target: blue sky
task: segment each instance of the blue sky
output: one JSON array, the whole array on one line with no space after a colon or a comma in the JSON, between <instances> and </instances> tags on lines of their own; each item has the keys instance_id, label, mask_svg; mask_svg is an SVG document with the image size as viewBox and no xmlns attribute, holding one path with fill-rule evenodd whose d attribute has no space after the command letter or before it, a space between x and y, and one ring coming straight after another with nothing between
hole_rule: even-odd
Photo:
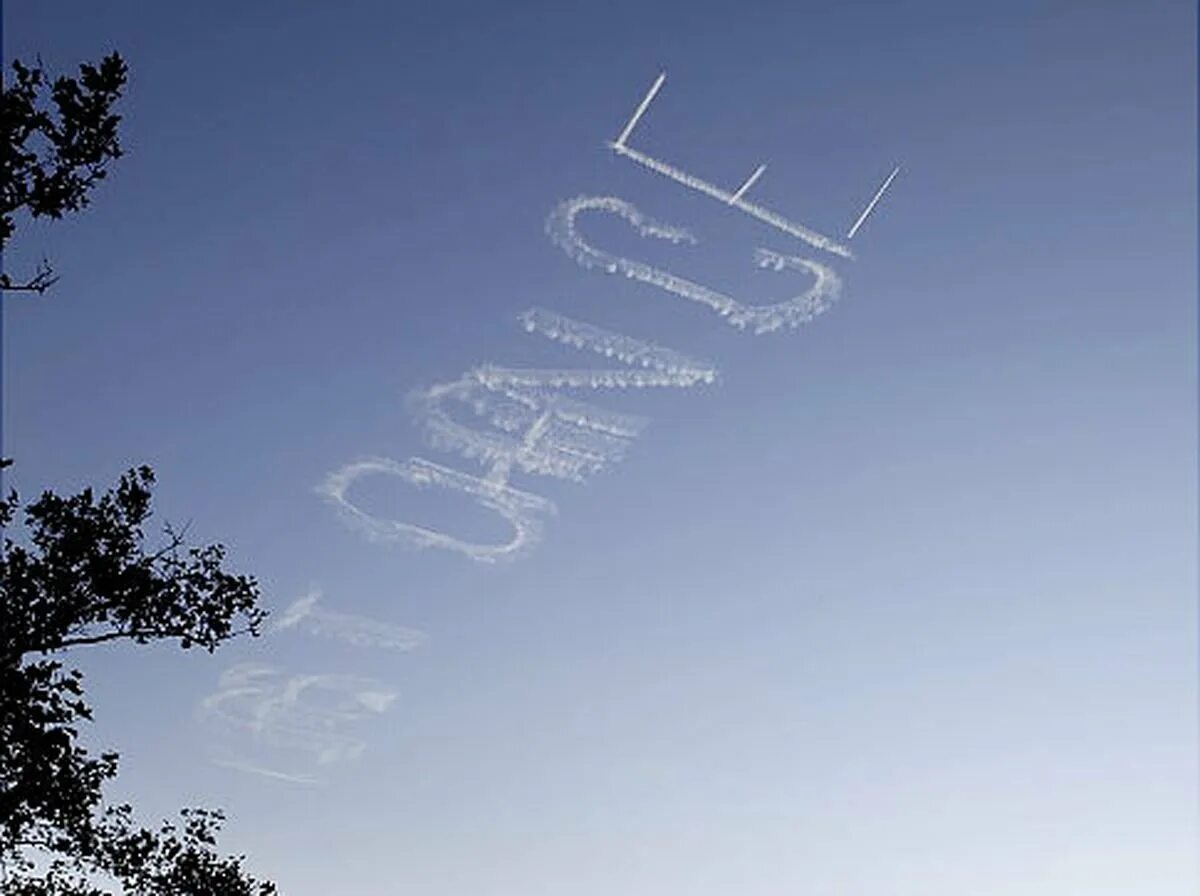
<instances>
[{"instance_id":1,"label":"blue sky","mask_svg":"<svg viewBox=\"0 0 1200 896\"><path fill-rule=\"evenodd\" d=\"M1196 886L1196 19L1190 3L506 4L72 4L6 4L5 56L41 56L59 71L118 47L131 64L124 157L84 216L25 231L5 260L13 274L47 254L63 276L51 295L4 298L4 436L14 484L28 492L106 484L135 462L156 467L162 515L226 545L279 611L319 589L319 613L264 638L198 657L158 648L101 652L85 659L98 710L95 738L124 754L119 787L152 816L191 803L224 806L232 816L224 843L292 894L921 894L1185 894ZM515 317L532 305L713 363L721 382L688 389L589 391L576 397L650 422L620 461L582 485L516 472L509 483L558 505L533 550L505 564L366 540L316 492L329 473L364 457L421 458L477 476L485 467L427 442L409 396L480 366L594 368L600 361L522 331ZM840 301L805 327L757 336L659 288L577 265L544 232L550 211L576 196L614 196L697 237L695 247L642 239L617 218L579 218L590 242L759 305L783 301L809 282L752 266L756 247L827 263L843 281ZM638 149L730 189L767 161L750 197L793 221L840 238L895 163L904 170L840 260L606 150L660 69L668 80L631 140ZM465 496L375 476L353 494L373 514L484 542L507 537L501 520ZM247 700L212 703L223 673L257 682ZM424 633L401 648L371 647L388 624Z\"/></svg>"}]
</instances>

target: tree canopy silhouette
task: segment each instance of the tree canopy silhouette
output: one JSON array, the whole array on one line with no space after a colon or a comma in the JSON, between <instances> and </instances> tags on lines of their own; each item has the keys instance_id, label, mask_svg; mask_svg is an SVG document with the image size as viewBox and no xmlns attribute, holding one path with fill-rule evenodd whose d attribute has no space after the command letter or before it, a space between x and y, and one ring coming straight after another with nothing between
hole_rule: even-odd
<instances>
[{"instance_id":1,"label":"tree canopy silhouette","mask_svg":"<svg viewBox=\"0 0 1200 896\"><path fill-rule=\"evenodd\" d=\"M0 98L0 251L7 246L16 229L16 215L23 210L32 217L62 218L66 213L79 211L89 203L91 190L107 176L108 164L122 155L118 128L121 117L112 111L127 82L127 65L115 51L96 64L82 63L77 77L59 76L51 83L40 61L32 66L13 59L11 81L6 78ZM0 289L43 292L58 279L45 260L31 278L23 282L14 281L7 272L0 273Z\"/></svg>"},{"instance_id":2,"label":"tree canopy silhouette","mask_svg":"<svg viewBox=\"0 0 1200 896\"><path fill-rule=\"evenodd\" d=\"M130 806L105 806L101 788L118 773L116 753L92 754L79 744L79 724L93 718L83 690L83 674L57 658L68 649L122 640L141 644L166 640L211 651L240 634L258 635L267 614L258 606L259 589L255 579L226 571L222 545L187 545L183 533L165 525L163 543L152 550L145 546L145 525L151 514L153 471L142 466L125 474L114 488L97 498L90 488L67 498L48 491L24 508L25 539L5 537L0 566L0 822L0 864L4 865L4 894L102 894L91 882L98 873L120 882L127 894L219 894L262 896L276 892L273 884L258 882L243 871L240 858L220 858L213 849L223 817L219 812L184 810L180 824L167 823L156 831L136 826ZM0 502L0 526L10 527L20 505L15 492Z\"/></svg>"},{"instance_id":3,"label":"tree canopy silhouette","mask_svg":"<svg viewBox=\"0 0 1200 896\"><path fill-rule=\"evenodd\" d=\"M63 653L109 642L147 643L165 641L212 651L238 635L259 635L265 618L255 579L227 571L222 545L188 545L185 532L164 525L162 543L148 549L145 544L155 474L144 466L128 471L112 489L97 497L90 488L67 498L48 491L22 509L23 538L8 535L22 507L15 491L0 500L0 530L4 531L0 561L0 894L7 896L218 896L273 896L276 885L253 878L243 868L244 857L221 856L214 847L224 816L218 811L183 809L178 820L152 829L139 826L129 805L108 805L102 787L118 773L116 752L92 753L80 743L80 726L93 718L80 671L63 663ZM108 164L122 155L114 106L128 80L126 63L115 51L97 64L82 63L77 77L59 77L50 84L41 64L12 63L13 79L4 83L0 105L0 250L15 235L19 214L57 219L86 207L94 186L106 177ZM21 284L0 272L0 290L44 291L57 279L45 261L32 277ZM0 471L13 462L0 457Z\"/></svg>"},{"instance_id":4,"label":"tree canopy silhouette","mask_svg":"<svg viewBox=\"0 0 1200 896\"><path fill-rule=\"evenodd\" d=\"M0 565L0 736L0 863L4 868L4 894L103 894L92 882L97 874L119 881L127 894L217 894L269 896L275 885L257 882L241 869L242 858L222 858L214 849L222 813L185 809L180 824L167 823L154 831L134 824L131 806L104 806L102 787L119 769L115 752L92 754L79 743L79 724L93 717L83 690L83 674L56 659L68 649L116 641L173 641L183 648L214 650L238 635L259 635L266 613L258 607L258 582L225 570L222 545L187 546L183 534L166 524L162 546L145 548L145 525L151 514L152 470L142 467L127 472L116 486L97 499L89 487L67 499L48 491L24 507L25 540L5 539ZM20 503L17 493L0 501L0 524L10 528Z\"/></svg>"}]
</instances>

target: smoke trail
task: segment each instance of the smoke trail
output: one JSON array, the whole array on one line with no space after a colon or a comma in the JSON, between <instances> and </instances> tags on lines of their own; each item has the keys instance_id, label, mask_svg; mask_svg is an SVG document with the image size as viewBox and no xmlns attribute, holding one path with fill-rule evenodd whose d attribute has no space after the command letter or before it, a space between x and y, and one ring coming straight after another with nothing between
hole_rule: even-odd
<instances>
[{"instance_id":1,"label":"smoke trail","mask_svg":"<svg viewBox=\"0 0 1200 896\"><path fill-rule=\"evenodd\" d=\"M504 483L510 470L579 482L622 457L629 443L641 429L644 422L632 416L613 413L536 387L570 385L556 377L520 376L542 371L518 371L511 375L498 368L475 370L455 382L438 384L410 395L410 406L422 417L430 441L438 448L454 451L491 469L489 479ZM466 409L492 429L483 429L458 421L448 410L451 403Z\"/></svg>"},{"instance_id":2,"label":"smoke trail","mask_svg":"<svg viewBox=\"0 0 1200 896\"><path fill-rule=\"evenodd\" d=\"M847 233L846 239L852 239L878 203L886 191L900 171L900 166L896 165L888 176L850 228Z\"/></svg>"},{"instance_id":3,"label":"smoke trail","mask_svg":"<svg viewBox=\"0 0 1200 896\"><path fill-rule=\"evenodd\" d=\"M832 269L813 260L761 250L757 254L758 266L781 270L787 268L814 276L813 285L802 294L774 305L750 306L715 290L636 260L610 254L592 246L582 238L574 221L582 211L597 211L616 215L628 223L643 236L666 239L673 243L696 242L686 231L660 223L642 213L632 204L615 197L577 197L563 202L552 211L547 221L546 230L552 241L583 267L625 276L652 285L672 294L706 305L739 329L749 328L757 334L802 325L829 307L840 293L840 279Z\"/></svg>"},{"instance_id":4,"label":"smoke trail","mask_svg":"<svg viewBox=\"0 0 1200 896\"><path fill-rule=\"evenodd\" d=\"M476 560L487 562L513 557L536 543L540 539L541 525L535 514L549 514L555 511L553 503L539 496L508 487L503 479L497 481L471 476L420 458L399 462L384 458L373 458L349 464L330 474L317 490L337 508L347 522L360 530L371 540L381 542L402 542L418 547L436 547L458 551ZM361 478L375 474L393 475L416 487L436 487L471 496L481 506L497 513L512 526L513 534L509 541L498 544L483 544L467 541L415 524L374 517L359 508L345 496L351 485Z\"/></svg>"},{"instance_id":5,"label":"smoke trail","mask_svg":"<svg viewBox=\"0 0 1200 896\"><path fill-rule=\"evenodd\" d=\"M304 755L321 766L351 760L360 756L366 744L360 739L345 732L346 727L366 717L384 712L395 701L396 693L373 679L333 674L308 674L283 677L274 667L257 664L239 664L228 669L220 678L217 692L203 699L199 707L203 718L219 726L227 737L248 737L256 749ZM306 783L312 782L306 775L268 769L244 759L226 757L221 763L234 767L252 766L254 771Z\"/></svg>"},{"instance_id":6,"label":"smoke trail","mask_svg":"<svg viewBox=\"0 0 1200 896\"><path fill-rule=\"evenodd\" d=\"M662 387L686 387L694 383L686 381L691 377L668 372L656 371L605 369L600 370L504 368L488 365L471 372L470 376L489 388L509 385L514 386L541 387L551 389L616 389Z\"/></svg>"},{"instance_id":7,"label":"smoke trail","mask_svg":"<svg viewBox=\"0 0 1200 896\"><path fill-rule=\"evenodd\" d=\"M631 134L636 125L647 109L662 86L666 77L665 72L661 72L614 143L622 146Z\"/></svg>"},{"instance_id":8,"label":"smoke trail","mask_svg":"<svg viewBox=\"0 0 1200 896\"><path fill-rule=\"evenodd\" d=\"M318 779L307 775L301 775L284 772L236 759L214 759L213 763L220 767L262 776L270 779L305 785L315 785L320 783Z\"/></svg>"},{"instance_id":9,"label":"smoke trail","mask_svg":"<svg viewBox=\"0 0 1200 896\"><path fill-rule=\"evenodd\" d=\"M814 284L809 290L785 303L768 307L781 309L779 317L771 329L776 329L784 325L796 327L809 322L820 314L828 310L840 295L841 280L832 270L809 259L777 253L767 249L756 249L755 260L758 267L781 271L787 268L814 276ZM761 328L756 332L765 332Z\"/></svg>"},{"instance_id":10,"label":"smoke trail","mask_svg":"<svg viewBox=\"0 0 1200 896\"><path fill-rule=\"evenodd\" d=\"M565 390L656 387L684 388L716 381L716 368L671 350L537 308L526 311L518 318L527 332L540 334L556 342L618 360L633 369L531 369L482 365L453 382L437 384L410 394L410 404L424 422L433 445L458 453L491 468L488 479L505 483L512 470L580 482L623 457L628 446L645 425L643 419L616 413L560 394ZM452 405L474 414L488 429L457 419L449 412Z\"/></svg>"},{"instance_id":11,"label":"smoke trail","mask_svg":"<svg viewBox=\"0 0 1200 896\"><path fill-rule=\"evenodd\" d=\"M717 381L716 367L665 347L574 320L544 309L532 308L517 318L525 331L620 362L625 368L585 369L531 369L481 365L455 380L413 391L407 398L411 409L421 418L431 444L479 463L485 470L483 477L471 476L416 457L402 463L380 457L349 464L329 475L317 490L339 510L345 520L372 540L454 550L481 562L510 558L529 548L541 538L540 516L554 513L554 505L544 498L512 488L507 482L514 471L581 483L621 459L646 423L640 417L614 412L563 394L572 390L644 388L688 388ZM370 474L394 475L415 486L435 486L467 495L484 508L499 514L514 530L509 541L495 545L473 542L412 523L383 519L365 513L346 496L351 484ZM645 222L644 231L673 240L688 240L686 232Z\"/></svg>"},{"instance_id":12,"label":"smoke trail","mask_svg":"<svg viewBox=\"0 0 1200 896\"><path fill-rule=\"evenodd\" d=\"M566 345L614 358L628 365L636 365L666 373L679 374L679 380L668 385L687 387L699 382L714 383L718 372L711 364L693 359L676 351L651 343L642 341L586 323L579 322L545 309L533 308L519 314L518 320L527 332L537 333Z\"/></svg>"},{"instance_id":13,"label":"smoke trail","mask_svg":"<svg viewBox=\"0 0 1200 896\"><path fill-rule=\"evenodd\" d=\"M342 613L318 606L322 594L320 590L314 588L309 594L290 605L274 625L275 630L302 629L310 634L335 638L356 646L410 651L421 645L428 638L422 631L381 622L357 615Z\"/></svg>"},{"instance_id":14,"label":"smoke trail","mask_svg":"<svg viewBox=\"0 0 1200 896\"><path fill-rule=\"evenodd\" d=\"M615 142L608 145L618 154L626 157L689 188L739 209L787 234L825 251L850 259L854 257L849 248L831 238L789 220L774 212L743 199L741 193L732 193L620 143ZM756 177L752 175L751 184Z\"/></svg>"}]
</instances>

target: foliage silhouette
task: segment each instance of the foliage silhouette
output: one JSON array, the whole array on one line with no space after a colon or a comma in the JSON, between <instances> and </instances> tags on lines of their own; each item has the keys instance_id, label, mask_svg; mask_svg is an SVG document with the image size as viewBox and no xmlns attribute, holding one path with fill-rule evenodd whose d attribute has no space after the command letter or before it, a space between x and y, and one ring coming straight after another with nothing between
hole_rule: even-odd
<instances>
[{"instance_id":1,"label":"foliage silhouette","mask_svg":"<svg viewBox=\"0 0 1200 896\"><path fill-rule=\"evenodd\" d=\"M273 884L256 881L241 868L243 857L223 858L214 853L215 837L224 817L218 812L184 809L180 825L168 823L154 831L136 826L130 806L105 806L101 787L118 772L116 753L91 754L79 744L79 723L93 719L80 672L54 658L71 648L125 640L140 644L166 640L211 651L242 633L257 637L267 614L258 606L259 588L254 578L225 571L222 545L188 546L181 532L166 525L164 543L152 552L144 547L145 525L151 514L153 471L143 466L125 473L115 487L97 499L90 488L68 498L48 491L24 508L25 540L5 536L0 566L0 822L0 892L17 896L105 893L94 884L98 875L119 883L126 894L268 896L276 892ZM0 524L8 529L19 509L19 498L15 492L0 502Z\"/></svg>"},{"instance_id":2,"label":"foliage silhouette","mask_svg":"<svg viewBox=\"0 0 1200 896\"><path fill-rule=\"evenodd\" d=\"M151 505L154 472L144 466L128 471L114 488L97 498L90 488L67 498L48 491L24 509L25 538L19 542L5 534L0 562L0 893L4 896L102 896L113 891L135 896L274 896L276 885L253 878L243 868L244 857L222 857L214 847L224 816L215 810L189 809L154 830L137 825L130 805L106 805L102 787L118 773L117 753L92 754L79 741L81 724L94 718L83 688L83 674L59 658L65 650L121 640L141 644L164 640L211 651L240 634L259 635L265 618L255 579L226 571L222 545L188 546L184 532L165 526L165 543L150 552L143 546ZM30 66L16 59L0 95L0 251L17 231L19 215L58 219L87 207L92 191L122 154L115 106L127 82L127 63L114 51L97 64L83 63L77 76L49 80L40 61ZM45 261L28 281L18 282L0 271L0 290L43 292L58 279ZM21 506L16 492L0 500L0 528L7 533ZM0 471L13 463L0 457Z\"/></svg>"},{"instance_id":3,"label":"foliage silhouette","mask_svg":"<svg viewBox=\"0 0 1200 896\"><path fill-rule=\"evenodd\" d=\"M108 163L122 156L118 130L121 117L112 111L127 82L127 65L120 55L113 51L98 64L82 63L77 77L59 76L51 84L40 61L31 66L13 59L11 83L6 80L0 96L0 250L6 247L16 230L16 214L23 210L32 217L62 218L66 213L79 211L89 203L91 190L107 176ZM58 279L45 260L31 278L24 282L14 282L7 273L0 273L0 290L43 292Z\"/></svg>"}]
</instances>

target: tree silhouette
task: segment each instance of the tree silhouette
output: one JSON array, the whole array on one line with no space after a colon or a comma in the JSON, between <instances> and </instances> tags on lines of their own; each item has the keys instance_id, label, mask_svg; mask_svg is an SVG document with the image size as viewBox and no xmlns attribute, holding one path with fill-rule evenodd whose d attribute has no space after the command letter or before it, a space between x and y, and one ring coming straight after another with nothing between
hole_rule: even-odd
<instances>
[{"instance_id":1,"label":"tree silhouette","mask_svg":"<svg viewBox=\"0 0 1200 896\"><path fill-rule=\"evenodd\" d=\"M0 98L0 250L6 247L16 230L16 214L23 210L32 217L62 218L66 213L79 211L89 203L91 190L107 176L107 164L123 155L118 132L120 117L112 111L127 81L127 65L116 51L96 65L81 63L77 77L59 76L51 84L40 61L32 66L13 60L11 84L6 78ZM0 273L0 290L44 291L58 279L45 260L31 278L24 282L14 282L8 273Z\"/></svg>"},{"instance_id":2,"label":"tree silhouette","mask_svg":"<svg viewBox=\"0 0 1200 896\"><path fill-rule=\"evenodd\" d=\"M253 878L243 868L244 857L222 857L214 847L224 816L214 810L184 809L177 820L153 829L138 826L130 806L106 804L102 787L118 773L118 756L115 752L91 753L79 743L80 725L93 719L80 670L64 665L62 653L104 643L173 641L186 650L197 646L210 652L240 634L259 635L265 617L255 579L226 571L222 545L191 546L184 532L165 525L163 542L150 551L144 545L154 474L146 466L127 471L115 487L97 498L90 488L66 498L49 491L23 509L24 538L7 535L22 506L16 492L0 500L0 527L5 533L0 561L0 894L7 896L168 896L273 896L276 885ZM106 177L108 163L122 155L114 106L127 82L126 63L115 51L96 65L82 63L77 77L59 77L50 84L41 64L12 63L13 79L3 84L0 111L0 251L14 235L19 214L57 219L86 207L93 188ZM29 280L19 283L0 272L0 290L45 291L57 278L45 261ZM13 462L0 457L0 471Z\"/></svg>"},{"instance_id":3,"label":"tree silhouette","mask_svg":"<svg viewBox=\"0 0 1200 896\"><path fill-rule=\"evenodd\" d=\"M65 667L57 657L68 649L123 640L140 644L166 640L211 651L240 634L258 635L267 614L258 605L259 589L255 579L226 571L222 545L188 546L181 532L165 525L163 543L153 551L145 549L145 525L151 514L153 472L146 466L127 472L115 487L97 499L90 488L65 498L48 491L24 508L25 539L5 537L0 566L0 820L0 854L4 894L101 894L92 882L98 874L120 882L126 894L265 895L277 892L272 884L257 882L241 869L242 858L221 858L213 849L223 816L217 812L184 809L181 825L167 823L155 832L135 825L130 806L105 806L101 787L118 772L116 753L93 755L78 743L79 723L92 719L80 670ZM0 503L0 526L10 527L20 503L14 492Z\"/></svg>"}]
</instances>

